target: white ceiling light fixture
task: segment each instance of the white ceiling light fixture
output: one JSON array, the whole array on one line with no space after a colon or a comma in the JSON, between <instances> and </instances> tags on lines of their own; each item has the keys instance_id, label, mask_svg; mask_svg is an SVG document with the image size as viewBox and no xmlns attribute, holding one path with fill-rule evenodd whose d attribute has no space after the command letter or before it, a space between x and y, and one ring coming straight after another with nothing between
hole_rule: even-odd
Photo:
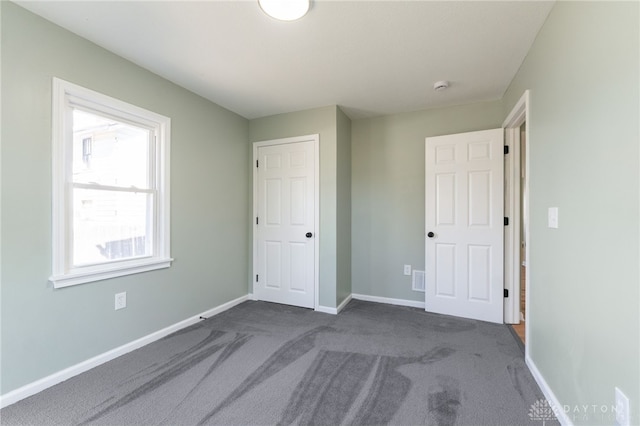
<instances>
[{"instance_id":1,"label":"white ceiling light fixture","mask_svg":"<svg viewBox=\"0 0 640 426\"><path fill-rule=\"evenodd\" d=\"M262 10L268 15L276 19L284 21L291 21L296 20L304 16L308 11L310 7L310 0L257 0Z\"/></svg>"}]
</instances>

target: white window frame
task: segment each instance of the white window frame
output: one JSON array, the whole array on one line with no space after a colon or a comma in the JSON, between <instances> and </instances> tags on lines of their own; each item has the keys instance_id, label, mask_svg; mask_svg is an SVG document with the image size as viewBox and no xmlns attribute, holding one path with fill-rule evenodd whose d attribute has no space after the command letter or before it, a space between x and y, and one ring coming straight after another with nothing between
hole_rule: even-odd
<instances>
[{"instance_id":1,"label":"white window frame","mask_svg":"<svg viewBox=\"0 0 640 426\"><path fill-rule=\"evenodd\" d=\"M170 255L170 210L169 187L170 118L161 115L54 77L52 95L52 241L52 274L49 280L55 288L59 288L170 267L172 259ZM152 188L155 192L153 214L153 246L151 256L112 261L84 266L74 266L71 256L71 247L73 235L72 174L73 153L72 148L73 132L72 123L72 110L74 106L110 116L119 120L150 129L155 137L155 144L152 144L151 165L154 178Z\"/></svg>"}]
</instances>

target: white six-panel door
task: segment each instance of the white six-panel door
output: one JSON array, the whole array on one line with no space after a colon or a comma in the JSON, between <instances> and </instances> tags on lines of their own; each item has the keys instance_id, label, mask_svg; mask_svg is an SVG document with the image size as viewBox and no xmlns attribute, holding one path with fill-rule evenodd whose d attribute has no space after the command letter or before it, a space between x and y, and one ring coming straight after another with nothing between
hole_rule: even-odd
<instances>
[{"instance_id":1,"label":"white six-panel door","mask_svg":"<svg viewBox=\"0 0 640 426\"><path fill-rule=\"evenodd\" d=\"M276 144L256 143L257 149L255 209L256 213L255 240L255 267L254 298L261 300L311 308L315 308L315 253L316 227L315 223L316 153L317 137L306 137L283 140Z\"/></svg>"},{"instance_id":2,"label":"white six-panel door","mask_svg":"<svg viewBox=\"0 0 640 426\"><path fill-rule=\"evenodd\" d=\"M427 311L501 323L503 320L503 129L426 138L425 214L426 236L425 307Z\"/></svg>"}]
</instances>

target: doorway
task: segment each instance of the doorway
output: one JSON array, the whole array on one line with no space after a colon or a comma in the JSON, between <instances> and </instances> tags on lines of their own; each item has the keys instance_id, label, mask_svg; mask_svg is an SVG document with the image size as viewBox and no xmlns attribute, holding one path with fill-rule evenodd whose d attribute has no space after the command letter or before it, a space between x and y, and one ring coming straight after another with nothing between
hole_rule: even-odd
<instances>
[{"instance_id":1,"label":"doorway","mask_svg":"<svg viewBox=\"0 0 640 426\"><path fill-rule=\"evenodd\" d=\"M305 136L254 143L254 266L253 295L254 299L309 308L317 308L318 234L318 153L319 139L318 135Z\"/></svg>"},{"instance_id":2,"label":"doorway","mask_svg":"<svg viewBox=\"0 0 640 426\"><path fill-rule=\"evenodd\" d=\"M526 270L527 266L526 249L526 240L527 242L526 230L528 225L527 208L526 204L528 197L527 191L526 176L526 121L519 127L519 158L513 161L519 161L519 166L520 170L518 182L520 189L519 193L520 195L518 202L519 203L520 219L519 248L519 266L520 275L519 280L520 284L519 307L520 308L519 323L511 325L523 344L526 344L526 336L525 332L526 326L526 292L527 288L526 281Z\"/></svg>"},{"instance_id":3,"label":"doorway","mask_svg":"<svg viewBox=\"0 0 640 426\"><path fill-rule=\"evenodd\" d=\"M509 226L505 226L505 294L509 294L505 301L505 322L512 325L513 329L527 349L526 343L529 339L530 314L528 300L530 284L529 227L529 133L530 125L528 115L529 91L526 91L510 113L503 125L505 132L505 142L509 150L509 155L505 155L505 217L509 217Z\"/></svg>"}]
</instances>

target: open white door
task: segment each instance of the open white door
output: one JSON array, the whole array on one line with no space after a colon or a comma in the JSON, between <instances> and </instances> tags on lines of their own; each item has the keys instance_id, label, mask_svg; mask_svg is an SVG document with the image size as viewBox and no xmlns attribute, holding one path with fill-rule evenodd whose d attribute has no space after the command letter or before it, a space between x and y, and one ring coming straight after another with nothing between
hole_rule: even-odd
<instances>
[{"instance_id":1,"label":"open white door","mask_svg":"<svg viewBox=\"0 0 640 426\"><path fill-rule=\"evenodd\" d=\"M432 312L499 323L503 321L503 128L485 131L426 138L426 188L426 234L425 310Z\"/></svg>"},{"instance_id":2,"label":"open white door","mask_svg":"<svg viewBox=\"0 0 640 426\"><path fill-rule=\"evenodd\" d=\"M254 210L256 214L254 233L254 269L255 273L254 298L261 300L315 309L316 278L315 255L317 245L316 206L316 163L318 139L317 134L305 137L254 143L254 156L256 160L254 196Z\"/></svg>"}]
</instances>

